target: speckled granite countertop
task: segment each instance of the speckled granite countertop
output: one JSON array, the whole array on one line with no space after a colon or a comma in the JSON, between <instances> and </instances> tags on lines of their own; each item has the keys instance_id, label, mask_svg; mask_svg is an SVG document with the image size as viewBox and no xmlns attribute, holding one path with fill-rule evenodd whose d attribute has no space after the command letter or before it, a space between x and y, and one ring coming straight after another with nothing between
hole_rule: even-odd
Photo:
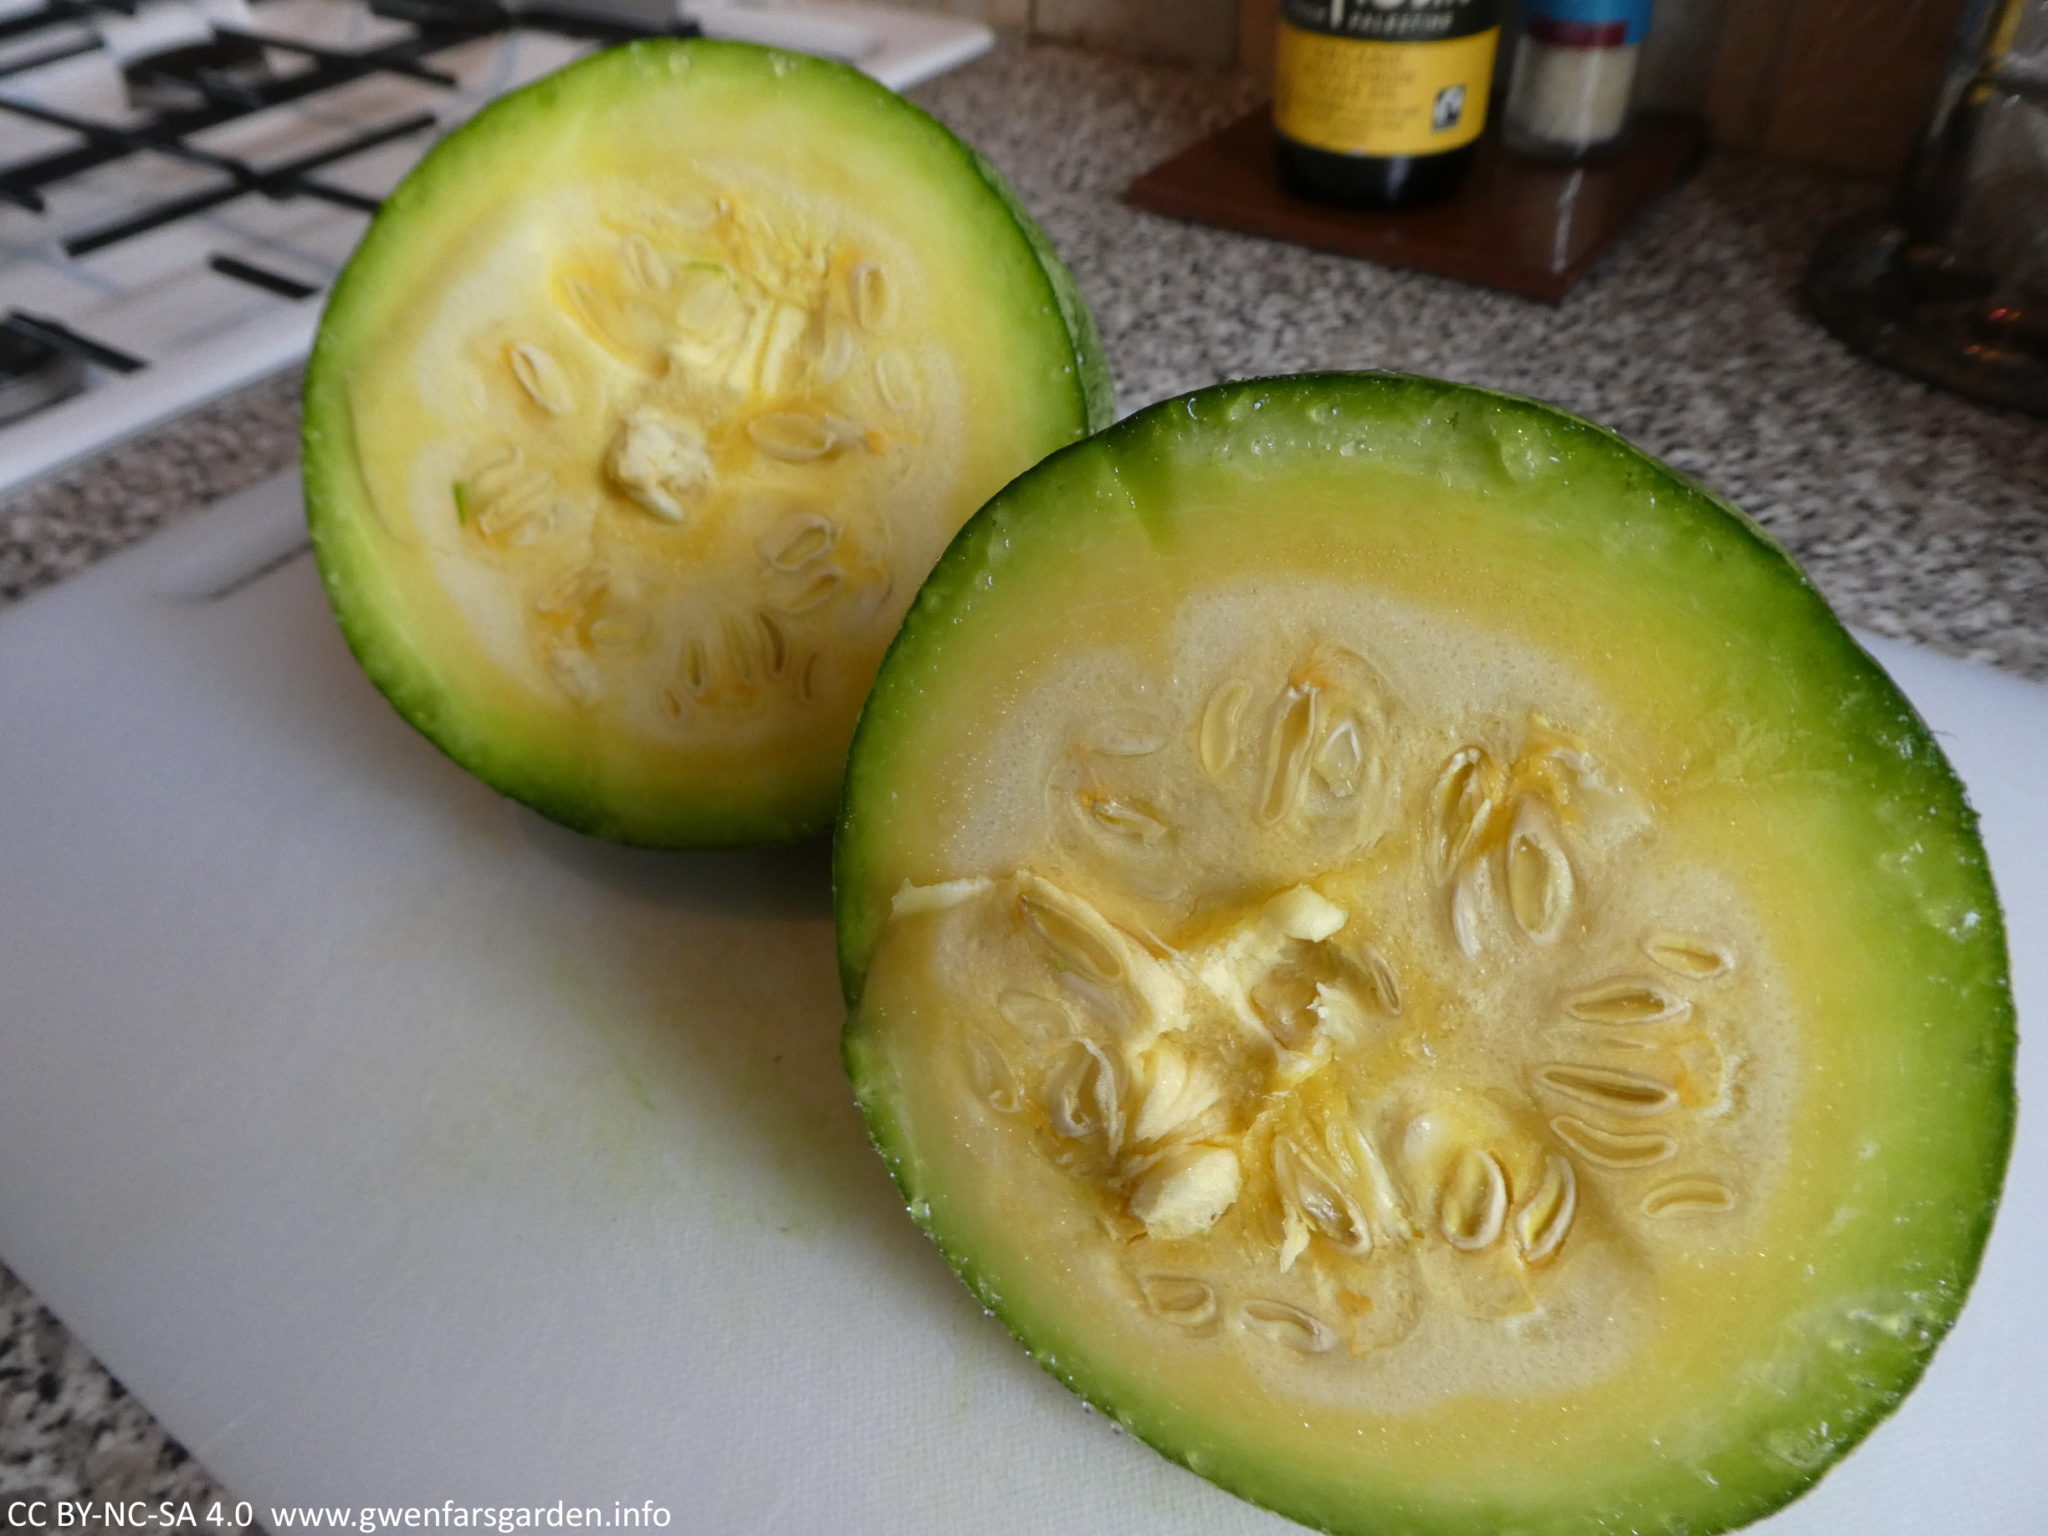
<instances>
[{"instance_id":1,"label":"speckled granite countertop","mask_svg":"<svg viewBox=\"0 0 2048 1536\"><path fill-rule=\"evenodd\" d=\"M1537 394L1601 421L1735 499L1787 543L1850 622L2048 679L2048 425L1941 395L1851 356L1798 310L1793 294L1804 259L1827 224L1876 203L1881 189L1725 158L1658 205L1561 308L1153 218L1121 206L1116 193L1131 177L1252 103L1244 83L1059 50L1010 47L915 93L998 163L1066 255L1100 322L1126 407L1230 376L1336 367L1391 367ZM0 600L14 599L292 462L298 378L285 374L0 503ZM200 1470L3 1269L0 1273L0 1498L195 1499L220 1496Z\"/></svg>"}]
</instances>

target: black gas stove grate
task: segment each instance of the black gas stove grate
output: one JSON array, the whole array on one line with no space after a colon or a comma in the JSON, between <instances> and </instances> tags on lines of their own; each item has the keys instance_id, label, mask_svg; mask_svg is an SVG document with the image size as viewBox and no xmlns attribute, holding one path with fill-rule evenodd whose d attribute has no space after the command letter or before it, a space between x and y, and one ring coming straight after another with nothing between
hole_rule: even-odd
<instances>
[{"instance_id":1,"label":"black gas stove grate","mask_svg":"<svg viewBox=\"0 0 2048 1536\"><path fill-rule=\"evenodd\" d=\"M519 27L610 45L652 35L695 36L689 22L661 28L565 6L508 7L491 0L371 0L370 13L411 26L413 35L353 52L270 35L259 28L214 27L214 41L224 49L273 49L306 59L307 68L283 77L256 71L229 76L208 67L198 49L129 64L129 79L184 87L184 104L163 106L135 127L89 120L0 96L0 112L70 130L83 142L0 170L0 201L35 213L46 210L48 189L129 156L152 152L219 172L219 185L172 197L63 240L64 254L79 258L252 193L275 199L309 197L370 214L380 202L312 174L321 168L392 141L433 130L439 120L424 111L377 126L314 153L263 169L188 142L198 132L384 72L449 88L456 79L426 61L431 54ZM0 323L1 330L123 373L145 366L146 361L49 320L12 311ZM134 0L49 0L39 9L0 22L0 43L55 27L75 32L100 12L134 15ZM225 254L208 262L213 271L286 299L303 299L318 291L297 280ZM103 45L87 33L0 66L3 77L93 51Z\"/></svg>"}]
</instances>

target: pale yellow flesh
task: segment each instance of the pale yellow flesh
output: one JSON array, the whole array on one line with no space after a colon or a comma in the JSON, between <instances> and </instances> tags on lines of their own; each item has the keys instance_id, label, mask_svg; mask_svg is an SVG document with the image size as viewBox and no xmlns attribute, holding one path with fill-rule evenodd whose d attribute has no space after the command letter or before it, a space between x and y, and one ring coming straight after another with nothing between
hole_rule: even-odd
<instances>
[{"instance_id":1,"label":"pale yellow flesh","mask_svg":"<svg viewBox=\"0 0 2048 1536\"><path fill-rule=\"evenodd\" d=\"M575 759L593 782L617 781L623 795L747 796L781 777L828 796L873 668L922 576L966 514L1026 462L1019 444L1060 440L1037 357L1003 371L1018 295L1000 297L1025 246L991 262L976 255L987 230L945 215L967 167L928 188L858 133L824 135L746 80L699 82L687 99L647 91L603 113L561 117L559 134L495 165L479 185L440 188L444 253L421 235L408 293L349 380L348 399L369 507L378 603L435 673L461 678L476 734L507 758ZM688 108L687 155L663 113Z\"/></svg>"},{"instance_id":2,"label":"pale yellow flesh","mask_svg":"<svg viewBox=\"0 0 2048 1536\"><path fill-rule=\"evenodd\" d=\"M1710 665L1726 615L1672 613L1650 586L1562 606L1571 551L1457 540L1455 495L1409 516L1317 523L1312 483L1262 491L1301 516L1184 517L1164 548L1134 526L1032 551L1010 590L1063 594L1041 620L1023 598L957 640L990 655L952 655L897 766L920 813L886 832L908 881L868 968L858 1032L885 1057L891 1109L942 1244L960 1244L1012 1323L1107 1398L1145 1402L1198 1464L1206 1441L1245 1465L1268 1455L1348 1484L1431 1489L1423 1498L1569 1503L1585 1457L1700 1462L1726 1452L1744 1409L1800 1382L1769 1380L1772 1363L1911 1315L1912 1299L1849 1284L1889 1182L1857 1124L1912 1126L1910 1063L1870 1061L1863 1039L1911 1040L1897 1021L1928 1005L1836 942L1901 894L1863 889L1855 836L1825 775L1782 760L1782 744L1725 729L1760 708ZM1640 628L1671 638L1671 668L1631 646Z\"/></svg>"}]
</instances>

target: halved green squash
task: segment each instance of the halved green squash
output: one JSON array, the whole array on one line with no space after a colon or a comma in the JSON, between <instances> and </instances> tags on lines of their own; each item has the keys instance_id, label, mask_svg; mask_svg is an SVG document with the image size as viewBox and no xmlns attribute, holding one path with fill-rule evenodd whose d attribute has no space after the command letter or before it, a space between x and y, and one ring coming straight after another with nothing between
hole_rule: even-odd
<instances>
[{"instance_id":1,"label":"halved green squash","mask_svg":"<svg viewBox=\"0 0 2048 1536\"><path fill-rule=\"evenodd\" d=\"M929 116L847 66L743 44L663 39L600 54L500 101L437 147L384 205L334 292L308 371L304 422L306 494L315 550L335 609L358 659L400 712L460 764L554 818L601 835L650 845L713 845L791 840L830 822L852 726L876 664L917 584L966 516L1014 474L1112 415L1100 345L1068 274L993 170Z\"/></svg>"},{"instance_id":2,"label":"halved green squash","mask_svg":"<svg viewBox=\"0 0 2048 1536\"><path fill-rule=\"evenodd\" d=\"M1791 1500L1895 1407L1958 1312L1987 1234L2012 1134L2014 1030L1999 909L1964 795L1924 725L1776 544L1734 509L1606 432L1540 403L1416 378L1334 375L1230 384L1153 407L1018 479L969 523L928 581L882 669L855 742L836 866L851 1079L911 1211L978 1295L1052 1372L1155 1447L1232 1491L1310 1525L1361 1536L1723 1531Z\"/></svg>"}]
</instances>

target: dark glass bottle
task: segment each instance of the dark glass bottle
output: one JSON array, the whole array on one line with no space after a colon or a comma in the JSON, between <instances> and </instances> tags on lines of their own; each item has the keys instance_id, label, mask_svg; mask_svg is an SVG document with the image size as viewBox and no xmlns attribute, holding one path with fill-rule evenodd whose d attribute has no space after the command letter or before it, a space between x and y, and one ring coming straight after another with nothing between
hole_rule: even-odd
<instances>
[{"instance_id":1,"label":"dark glass bottle","mask_svg":"<svg viewBox=\"0 0 2048 1536\"><path fill-rule=\"evenodd\" d=\"M1467 176L1484 123L1499 32L1496 0L1283 0L1276 52L1275 117L1279 171L1284 186L1303 197L1353 206L1382 207L1415 205L1452 195Z\"/></svg>"}]
</instances>

